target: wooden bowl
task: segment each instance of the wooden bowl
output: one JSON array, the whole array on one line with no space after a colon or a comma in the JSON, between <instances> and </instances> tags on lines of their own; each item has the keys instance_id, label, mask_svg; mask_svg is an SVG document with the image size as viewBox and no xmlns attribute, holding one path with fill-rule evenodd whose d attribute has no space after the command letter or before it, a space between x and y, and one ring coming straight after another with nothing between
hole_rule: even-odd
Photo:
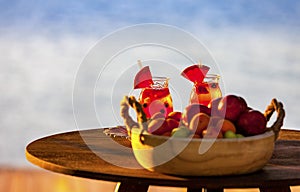
<instances>
[{"instance_id":1,"label":"wooden bowl","mask_svg":"<svg viewBox=\"0 0 300 192\"><path fill-rule=\"evenodd\" d=\"M242 138L226 139L201 139L175 138L163 136L149 135L141 134L140 129L132 129L131 142L135 157L141 166L148 170L162 173L186 176L206 176L229 175L250 173L259 170L268 162L272 155L274 148L274 143L275 135L272 130L260 135Z\"/></svg>"},{"instance_id":2,"label":"wooden bowl","mask_svg":"<svg viewBox=\"0 0 300 192\"><path fill-rule=\"evenodd\" d=\"M267 108L264 114L268 122L275 110L277 113L277 119L270 128L263 134L241 138L208 139L190 138L178 138L154 135L147 133L147 120L142 110L142 106L136 101L134 97L125 97L121 103L121 116L123 117L127 130L131 137L131 143L134 155L141 166L148 170L162 173L186 176L209 176L232 175L244 174L254 172L264 167L270 159L274 149L275 141L283 124L285 114L282 103L274 99ZM128 112L129 106L133 107L136 111L138 116L138 124L130 117Z\"/></svg>"}]
</instances>

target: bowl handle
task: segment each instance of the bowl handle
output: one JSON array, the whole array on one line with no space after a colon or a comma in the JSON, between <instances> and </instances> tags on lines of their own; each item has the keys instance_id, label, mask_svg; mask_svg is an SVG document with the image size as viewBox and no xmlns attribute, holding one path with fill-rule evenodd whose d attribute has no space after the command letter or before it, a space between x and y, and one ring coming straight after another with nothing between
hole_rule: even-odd
<instances>
[{"instance_id":1,"label":"bowl handle","mask_svg":"<svg viewBox=\"0 0 300 192\"><path fill-rule=\"evenodd\" d=\"M272 125L272 126L268 128L268 130L272 130L274 132L275 136L275 141L278 138L280 130L283 125L283 121L285 116L285 110L283 109L283 105L280 101L279 103L274 97L271 102L267 107L264 113L265 118L266 116L267 121L269 121L274 111L278 112L277 113L277 117L275 121Z\"/></svg>"},{"instance_id":2,"label":"bowl handle","mask_svg":"<svg viewBox=\"0 0 300 192\"><path fill-rule=\"evenodd\" d=\"M147 130L148 126L147 127L147 122L148 120L142 108L142 105L136 100L134 96L124 96L120 104L121 108L120 109L121 118L122 117L124 121L124 123L128 132L129 136L131 136L131 132L132 128L143 128L141 129L141 133L142 133ZM132 119L129 113L129 107L132 107L135 111L137 115L137 122Z\"/></svg>"}]
</instances>

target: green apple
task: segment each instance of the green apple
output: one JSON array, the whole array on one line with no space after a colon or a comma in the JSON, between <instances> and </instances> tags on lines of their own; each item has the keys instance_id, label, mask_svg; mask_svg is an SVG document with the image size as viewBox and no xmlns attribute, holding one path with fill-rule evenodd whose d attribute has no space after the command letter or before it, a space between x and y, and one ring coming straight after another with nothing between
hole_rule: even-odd
<instances>
[{"instance_id":1,"label":"green apple","mask_svg":"<svg viewBox=\"0 0 300 192\"><path fill-rule=\"evenodd\" d=\"M237 138L237 136L233 131L229 130L224 133L224 138Z\"/></svg>"},{"instance_id":2,"label":"green apple","mask_svg":"<svg viewBox=\"0 0 300 192\"><path fill-rule=\"evenodd\" d=\"M243 138L245 137L241 134L236 134L236 137L239 138Z\"/></svg>"},{"instance_id":3,"label":"green apple","mask_svg":"<svg viewBox=\"0 0 300 192\"><path fill-rule=\"evenodd\" d=\"M179 126L181 127L175 128L173 129L171 133L171 136L181 138L186 138L190 135L190 131L187 127L183 126Z\"/></svg>"}]
</instances>

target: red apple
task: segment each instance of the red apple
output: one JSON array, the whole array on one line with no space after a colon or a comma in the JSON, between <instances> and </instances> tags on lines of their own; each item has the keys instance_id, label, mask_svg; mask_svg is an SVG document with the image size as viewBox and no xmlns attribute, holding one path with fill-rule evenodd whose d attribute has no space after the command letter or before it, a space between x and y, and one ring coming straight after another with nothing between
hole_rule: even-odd
<instances>
[{"instance_id":1,"label":"red apple","mask_svg":"<svg viewBox=\"0 0 300 192\"><path fill-rule=\"evenodd\" d=\"M247 110L247 104L245 100L241 97L234 95L227 95L220 100L218 107L219 114L224 115L225 115L225 118L233 122L236 122L239 117L243 112Z\"/></svg>"},{"instance_id":2,"label":"red apple","mask_svg":"<svg viewBox=\"0 0 300 192\"><path fill-rule=\"evenodd\" d=\"M174 111L170 113L169 113L167 117L167 118L171 118L179 122L181 119L182 113L178 111Z\"/></svg>"},{"instance_id":3,"label":"red apple","mask_svg":"<svg viewBox=\"0 0 300 192\"><path fill-rule=\"evenodd\" d=\"M176 120L168 117L166 120L167 126L168 126L168 130L170 130L170 131L174 129L175 128L179 127L179 121Z\"/></svg>"},{"instance_id":4,"label":"red apple","mask_svg":"<svg viewBox=\"0 0 300 192\"><path fill-rule=\"evenodd\" d=\"M219 98L216 98L210 101L210 104L209 102L208 107L211 111L211 116L219 116L218 106L220 102L222 99L222 97L217 97Z\"/></svg>"},{"instance_id":5,"label":"red apple","mask_svg":"<svg viewBox=\"0 0 300 192\"><path fill-rule=\"evenodd\" d=\"M248 106L245 112L248 111L252 110L254 109Z\"/></svg>"},{"instance_id":6,"label":"red apple","mask_svg":"<svg viewBox=\"0 0 300 192\"><path fill-rule=\"evenodd\" d=\"M166 132L170 131L166 121L165 118L157 118L152 120L151 120L148 125L148 132L152 134L159 135L161 135Z\"/></svg>"},{"instance_id":7,"label":"red apple","mask_svg":"<svg viewBox=\"0 0 300 192\"><path fill-rule=\"evenodd\" d=\"M182 114L182 120L185 125L188 126L190 122L194 115L195 115L201 112L206 114L209 115L210 115L210 110L207 106L199 104L191 104L187 106L184 110Z\"/></svg>"},{"instance_id":8,"label":"red apple","mask_svg":"<svg viewBox=\"0 0 300 192\"><path fill-rule=\"evenodd\" d=\"M237 128L239 132L246 136L250 136L264 133L266 130L267 121L265 117L260 111L254 110L250 110L241 114L237 122Z\"/></svg>"},{"instance_id":9,"label":"red apple","mask_svg":"<svg viewBox=\"0 0 300 192\"><path fill-rule=\"evenodd\" d=\"M166 132L161 135L163 136L169 136L167 137L171 136L171 132Z\"/></svg>"}]
</instances>

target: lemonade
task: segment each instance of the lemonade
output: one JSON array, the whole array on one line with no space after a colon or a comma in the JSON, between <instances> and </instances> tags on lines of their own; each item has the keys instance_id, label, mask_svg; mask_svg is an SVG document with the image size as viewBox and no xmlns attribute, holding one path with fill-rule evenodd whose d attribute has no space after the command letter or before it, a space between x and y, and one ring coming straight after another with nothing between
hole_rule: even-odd
<instances>
[{"instance_id":1,"label":"lemonade","mask_svg":"<svg viewBox=\"0 0 300 192\"><path fill-rule=\"evenodd\" d=\"M143 107L143 110L148 118L149 118L153 115L158 112L160 112L166 116L173 111L173 107L172 100L168 86L168 78L162 77L153 77L153 84L149 87L143 88L141 92L139 97L139 101Z\"/></svg>"},{"instance_id":2,"label":"lemonade","mask_svg":"<svg viewBox=\"0 0 300 192\"><path fill-rule=\"evenodd\" d=\"M195 64L185 68L181 74L181 75L190 81L194 83L194 84L190 97L190 103L198 103L203 105L208 106L208 105L212 99L218 98L222 96L221 90L218 83L220 76L218 75L211 74L207 74L210 68L207 66L200 64Z\"/></svg>"},{"instance_id":3,"label":"lemonade","mask_svg":"<svg viewBox=\"0 0 300 192\"><path fill-rule=\"evenodd\" d=\"M222 96L221 90L219 86L218 79L219 81L220 76L212 74L207 74L203 82L199 83L195 83L192 90L190 98L190 103L198 103L207 106L210 102L212 100L216 98L218 98Z\"/></svg>"},{"instance_id":4,"label":"lemonade","mask_svg":"<svg viewBox=\"0 0 300 192\"><path fill-rule=\"evenodd\" d=\"M136 75L134 81L134 89L141 89L141 92L138 100L141 104L143 108L143 110L149 120L154 114L159 112L163 114L165 118L169 113L173 112L173 104L168 85L169 78L163 77L152 77L149 66L143 66Z\"/></svg>"}]
</instances>

